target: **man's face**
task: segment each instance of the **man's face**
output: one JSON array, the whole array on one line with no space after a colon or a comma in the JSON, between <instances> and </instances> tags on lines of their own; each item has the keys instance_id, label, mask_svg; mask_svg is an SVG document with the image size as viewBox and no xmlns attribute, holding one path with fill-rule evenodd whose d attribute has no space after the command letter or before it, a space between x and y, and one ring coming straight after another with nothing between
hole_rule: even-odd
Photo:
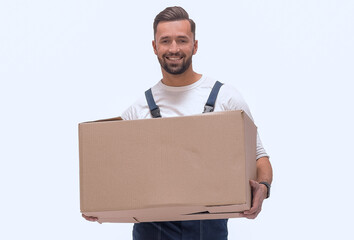
<instances>
[{"instance_id":1,"label":"man's face","mask_svg":"<svg viewBox=\"0 0 354 240\"><path fill-rule=\"evenodd\" d=\"M161 66L165 71L171 74L175 75L184 73L191 65L192 61L192 57L197 51L198 46L198 42L194 40L194 37L188 20L179 20L177 21L167 21L161 22L157 25L157 29L155 37L153 44L154 51L157 56Z\"/></svg>"}]
</instances>

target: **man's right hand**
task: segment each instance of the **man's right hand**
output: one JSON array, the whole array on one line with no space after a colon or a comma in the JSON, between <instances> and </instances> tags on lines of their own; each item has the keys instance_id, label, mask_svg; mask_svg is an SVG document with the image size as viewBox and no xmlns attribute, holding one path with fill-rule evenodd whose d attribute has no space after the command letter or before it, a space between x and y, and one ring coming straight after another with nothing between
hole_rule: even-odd
<instances>
[{"instance_id":1,"label":"man's right hand","mask_svg":"<svg viewBox=\"0 0 354 240\"><path fill-rule=\"evenodd\" d=\"M97 222L98 220L98 218L96 217L91 216L87 216L83 214L82 213L82 217L89 221L93 222Z\"/></svg>"}]
</instances>

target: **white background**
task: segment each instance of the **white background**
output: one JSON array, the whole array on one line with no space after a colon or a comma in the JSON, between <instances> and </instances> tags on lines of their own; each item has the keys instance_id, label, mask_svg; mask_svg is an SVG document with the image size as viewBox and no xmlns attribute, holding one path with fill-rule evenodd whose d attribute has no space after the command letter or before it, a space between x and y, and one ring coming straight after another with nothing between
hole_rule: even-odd
<instances>
[{"instance_id":1,"label":"white background","mask_svg":"<svg viewBox=\"0 0 354 240\"><path fill-rule=\"evenodd\" d=\"M263 211L256 220L236 219L229 220L229 239L353 239L353 159L353 130L354 30L354 2L349 0L317 0L169 1L165 0L153 1L138 0L129 2L93 0L30 1L0 0L0 101L1 107L0 142L0 175L1 239L131 239L132 224L98 224L85 221L79 211L79 170L77 126L79 122L117 116L161 78L160 68L151 47L153 18L167 6L179 5L184 7L197 24L197 35L199 50L193 61L195 71L234 85L243 95L251 109L265 147L270 155L274 170L274 180L271 198L264 202Z\"/></svg>"}]
</instances>

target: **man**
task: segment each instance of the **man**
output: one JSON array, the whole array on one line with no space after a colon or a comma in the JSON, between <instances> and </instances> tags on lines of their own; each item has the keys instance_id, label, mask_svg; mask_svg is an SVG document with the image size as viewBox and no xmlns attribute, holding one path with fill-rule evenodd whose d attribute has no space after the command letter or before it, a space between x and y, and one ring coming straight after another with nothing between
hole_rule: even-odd
<instances>
[{"instance_id":1,"label":"man","mask_svg":"<svg viewBox=\"0 0 354 240\"><path fill-rule=\"evenodd\" d=\"M195 24L182 7L168 7L157 15L154 22L154 39L151 44L161 66L163 79L150 89L150 96L148 93L129 108L122 115L123 120L128 120L157 117L185 116L202 113L205 104L216 81L203 75L194 72L192 65L192 57L198 51L198 42L195 38ZM227 239L227 219L207 220L141 223L134 224L133 235L133 240L166 240L185 239L223 240ZM272 179L272 170L269 158L262 146L259 136L257 136L257 181L251 180L250 184L253 192L252 208L242 213L242 216L251 219L255 218L261 210L263 200L269 196L269 190ZM226 84L219 89L213 111L243 110L251 117L249 108L237 90ZM88 220L97 222L97 218L82 215ZM154 110L149 102L149 96L156 108Z\"/></svg>"}]
</instances>

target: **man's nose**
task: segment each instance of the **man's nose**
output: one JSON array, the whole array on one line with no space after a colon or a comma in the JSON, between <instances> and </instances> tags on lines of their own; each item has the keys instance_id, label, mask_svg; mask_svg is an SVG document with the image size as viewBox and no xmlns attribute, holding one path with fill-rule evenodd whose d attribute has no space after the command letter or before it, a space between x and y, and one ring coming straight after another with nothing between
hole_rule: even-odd
<instances>
[{"instance_id":1,"label":"man's nose","mask_svg":"<svg viewBox=\"0 0 354 240\"><path fill-rule=\"evenodd\" d=\"M172 53L176 53L180 51L178 44L177 45L176 41L172 41L171 46L170 44L169 52Z\"/></svg>"}]
</instances>

